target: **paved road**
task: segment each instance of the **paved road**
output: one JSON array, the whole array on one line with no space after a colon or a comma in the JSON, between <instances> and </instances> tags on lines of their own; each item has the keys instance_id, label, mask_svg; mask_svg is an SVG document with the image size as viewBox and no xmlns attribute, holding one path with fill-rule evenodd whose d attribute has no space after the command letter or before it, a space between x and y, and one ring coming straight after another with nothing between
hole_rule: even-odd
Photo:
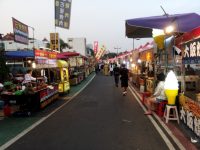
<instances>
[{"instance_id":1,"label":"paved road","mask_svg":"<svg viewBox=\"0 0 200 150\"><path fill-rule=\"evenodd\" d=\"M46 120L28 133L8 148L10 150L53 150L57 149L62 150L111 150L153 150L160 149L165 150L169 149L161 137L147 117L143 115L143 111L137 102L129 92L127 96L122 96L121 89L114 86L114 82L112 77L97 75L91 83L76 97L69 103Z\"/></svg>"}]
</instances>

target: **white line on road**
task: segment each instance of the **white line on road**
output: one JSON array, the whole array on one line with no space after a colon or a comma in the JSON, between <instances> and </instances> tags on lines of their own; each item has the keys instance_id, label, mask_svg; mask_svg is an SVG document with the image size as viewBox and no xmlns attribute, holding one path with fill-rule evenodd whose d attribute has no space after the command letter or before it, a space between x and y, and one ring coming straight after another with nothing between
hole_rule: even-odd
<instances>
[{"instance_id":1,"label":"white line on road","mask_svg":"<svg viewBox=\"0 0 200 150\"><path fill-rule=\"evenodd\" d=\"M7 148L18 140L33 129L43 122L48 118L51 116L67 104L74 98L83 90L84 90L89 83L94 79L95 75L88 81L89 82L85 84L87 85L85 85L75 94L67 101L59 107L57 108L48 115L45 117L43 117L32 125L26 129L10 140L0 147L0 150L3 150Z\"/></svg>"},{"instance_id":2,"label":"white line on road","mask_svg":"<svg viewBox=\"0 0 200 150\"><path fill-rule=\"evenodd\" d=\"M154 116L162 126L168 134L169 134L176 144L181 150L185 150L185 148L181 143L173 134L171 131L163 122L157 115L153 114ZM129 88L131 87L131 89L136 93L134 94L138 94L136 95L141 98L141 97L135 89L130 85ZM145 112L146 110L146 109L141 102L142 101L139 101L140 105L143 109Z\"/></svg>"},{"instance_id":3,"label":"white line on road","mask_svg":"<svg viewBox=\"0 0 200 150\"><path fill-rule=\"evenodd\" d=\"M149 115L146 117L148 117L156 129L163 139L166 144L170 150L175 150L174 146L173 145L161 129L157 124L153 118L153 117ZM146 109L142 104L141 102L130 87L129 88L129 89L137 101L144 111L146 111Z\"/></svg>"}]
</instances>

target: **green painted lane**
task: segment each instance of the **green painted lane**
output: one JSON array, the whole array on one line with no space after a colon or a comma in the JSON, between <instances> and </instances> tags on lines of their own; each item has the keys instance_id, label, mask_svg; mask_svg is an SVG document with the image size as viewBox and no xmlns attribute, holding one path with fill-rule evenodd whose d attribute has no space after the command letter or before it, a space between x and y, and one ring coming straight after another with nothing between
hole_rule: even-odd
<instances>
[{"instance_id":1,"label":"green painted lane","mask_svg":"<svg viewBox=\"0 0 200 150\"><path fill-rule=\"evenodd\" d=\"M32 116L28 117L6 117L2 120L0 120L0 146L4 144L16 136L24 130L26 129L39 120L50 113L56 108L62 105L65 101L63 100L58 100L53 103L45 108L45 109L35 113ZM86 83L87 84L95 75L95 73L92 73L84 80L79 84L75 86L72 86L70 90L70 93L65 96L66 97L71 97L82 89Z\"/></svg>"}]
</instances>

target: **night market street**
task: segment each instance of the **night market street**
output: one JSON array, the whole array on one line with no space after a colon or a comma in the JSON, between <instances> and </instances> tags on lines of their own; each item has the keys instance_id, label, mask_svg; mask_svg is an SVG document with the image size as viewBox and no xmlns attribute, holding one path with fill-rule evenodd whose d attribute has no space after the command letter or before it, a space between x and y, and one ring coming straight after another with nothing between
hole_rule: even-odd
<instances>
[{"instance_id":1,"label":"night market street","mask_svg":"<svg viewBox=\"0 0 200 150\"><path fill-rule=\"evenodd\" d=\"M33 150L40 149L44 150L49 149L89 150L133 150L137 149L143 150L152 149L156 150L162 148L162 150L167 149L179 149L177 145L173 142L169 136L164 134L162 131L158 131L154 126L148 117L144 115L144 113L139 104L133 96L134 91L129 88L127 96L122 96L122 89L114 86L114 79L110 76L105 76L98 74L88 86L79 94L66 105L62 107L55 113L18 140L7 149Z\"/></svg>"}]
</instances>

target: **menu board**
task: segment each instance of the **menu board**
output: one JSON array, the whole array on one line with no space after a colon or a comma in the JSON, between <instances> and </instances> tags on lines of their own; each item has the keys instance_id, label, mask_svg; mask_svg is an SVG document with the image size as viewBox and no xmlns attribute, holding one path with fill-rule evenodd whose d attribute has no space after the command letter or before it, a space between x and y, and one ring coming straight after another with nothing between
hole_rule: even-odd
<instances>
[{"instance_id":1,"label":"menu board","mask_svg":"<svg viewBox=\"0 0 200 150\"><path fill-rule=\"evenodd\" d=\"M76 57L73 57L69 58L69 61L70 67L74 67L77 66L76 59Z\"/></svg>"}]
</instances>

